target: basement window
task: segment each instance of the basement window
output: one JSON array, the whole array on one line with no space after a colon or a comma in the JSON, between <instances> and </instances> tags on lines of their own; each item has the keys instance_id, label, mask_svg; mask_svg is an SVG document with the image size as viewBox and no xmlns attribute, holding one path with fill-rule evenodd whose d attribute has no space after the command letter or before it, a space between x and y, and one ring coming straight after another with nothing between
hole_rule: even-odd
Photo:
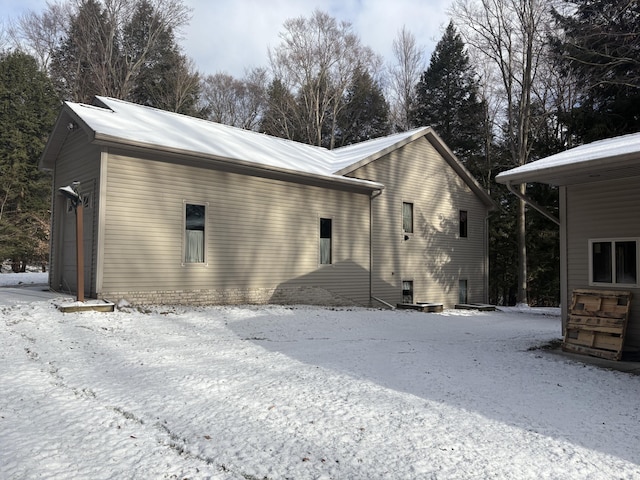
<instances>
[{"instance_id":1,"label":"basement window","mask_svg":"<svg viewBox=\"0 0 640 480\"><path fill-rule=\"evenodd\" d=\"M402 294L403 298L402 302L405 304L413 304L414 293L413 288L413 281L404 280L403 282L402 280Z\"/></svg>"},{"instance_id":2,"label":"basement window","mask_svg":"<svg viewBox=\"0 0 640 480\"><path fill-rule=\"evenodd\" d=\"M462 304L467 304L468 302L468 287L467 280L465 279L460 279L459 282L459 303Z\"/></svg>"},{"instance_id":3,"label":"basement window","mask_svg":"<svg viewBox=\"0 0 640 480\"><path fill-rule=\"evenodd\" d=\"M599 239L589 240L589 281L590 285L607 285L636 286L638 282L637 280L638 264L638 239Z\"/></svg>"}]
</instances>

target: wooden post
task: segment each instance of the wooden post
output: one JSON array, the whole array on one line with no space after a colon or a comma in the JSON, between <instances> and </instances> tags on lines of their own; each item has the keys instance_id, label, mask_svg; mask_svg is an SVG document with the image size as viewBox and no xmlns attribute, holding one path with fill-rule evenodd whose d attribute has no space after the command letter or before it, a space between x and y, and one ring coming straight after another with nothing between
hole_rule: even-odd
<instances>
[{"instance_id":1,"label":"wooden post","mask_svg":"<svg viewBox=\"0 0 640 480\"><path fill-rule=\"evenodd\" d=\"M78 198L76 209L76 245L77 255L76 259L77 273L77 302L84 302L84 264L83 241L83 207L82 198Z\"/></svg>"}]
</instances>

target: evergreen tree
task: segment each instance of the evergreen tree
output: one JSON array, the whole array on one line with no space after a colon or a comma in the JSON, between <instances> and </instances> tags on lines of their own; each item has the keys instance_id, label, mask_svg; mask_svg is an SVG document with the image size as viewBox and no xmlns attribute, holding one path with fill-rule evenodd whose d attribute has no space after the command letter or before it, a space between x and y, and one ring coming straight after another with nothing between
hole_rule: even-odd
<instances>
[{"instance_id":1,"label":"evergreen tree","mask_svg":"<svg viewBox=\"0 0 640 480\"><path fill-rule=\"evenodd\" d=\"M367 71L359 68L354 74L353 83L345 95L344 106L340 111L337 123L336 146L343 146L368 140L386 135L390 132L389 117L389 107L380 87Z\"/></svg>"},{"instance_id":2,"label":"evergreen tree","mask_svg":"<svg viewBox=\"0 0 640 480\"><path fill-rule=\"evenodd\" d=\"M56 94L48 77L38 69L36 58L19 52L0 53L0 261L11 259L14 271L24 271L27 263L46 262L48 258L49 211L51 190L49 176L38 170L38 163L48 135L53 127L59 106Z\"/></svg>"},{"instance_id":3,"label":"evergreen tree","mask_svg":"<svg viewBox=\"0 0 640 480\"><path fill-rule=\"evenodd\" d=\"M293 140L301 140L302 136L300 132L300 127L296 122L297 115L296 111L297 107L295 98L280 79L275 78L267 88L267 107L261 122L260 131L267 134L278 137Z\"/></svg>"},{"instance_id":4,"label":"evergreen tree","mask_svg":"<svg viewBox=\"0 0 640 480\"><path fill-rule=\"evenodd\" d=\"M452 150L477 177L480 173L475 165L482 158L485 133L485 106L479 98L479 85L475 71L471 65L462 39L455 29L454 24L450 22L442 38L438 43L431 58L429 67L422 75L416 87L416 99L412 111L414 125L431 126Z\"/></svg>"},{"instance_id":5,"label":"evergreen tree","mask_svg":"<svg viewBox=\"0 0 640 480\"><path fill-rule=\"evenodd\" d=\"M200 87L199 75L191 70L188 59L180 51L171 27L164 24L159 13L148 0L140 0L137 5L134 15L129 23L123 28L123 44L127 46L126 51L145 60L131 80L133 86L126 99L135 103L194 116L201 116L197 106ZM148 40L153 34L156 38L153 43Z\"/></svg>"},{"instance_id":6,"label":"evergreen tree","mask_svg":"<svg viewBox=\"0 0 640 480\"><path fill-rule=\"evenodd\" d=\"M138 0L134 2L115 2L95 0L82 0L70 20L66 35L52 54L50 73L62 99L90 103L95 95L109 96L186 114L198 114L199 78L188 58L182 54L173 34L174 30L186 23L189 9L179 0Z\"/></svg>"},{"instance_id":7,"label":"evergreen tree","mask_svg":"<svg viewBox=\"0 0 640 480\"><path fill-rule=\"evenodd\" d=\"M335 136L337 132L337 124L346 91L353 82L353 74L356 67L364 65L368 68L375 68L379 60L372 50L363 46L358 36L354 34L351 24L338 21L324 12L316 10L310 18L301 17L284 21L284 31L280 34L281 44L269 51L269 56L273 78L279 78L296 100L294 108L286 107L295 117L290 117L297 126L295 134L303 134L302 141L309 144L331 148L335 147Z\"/></svg>"},{"instance_id":8,"label":"evergreen tree","mask_svg":"<svg viewBox=\"0 0 640 480\"><path fill-rule=\"evenodd\" d=\"M640 117L637 113L640 109L640 2L625 0L565 0L564 5L569 13L565 15L554 9L554 17L562 33L554 38L553 44L565 67L576 79L581 92L577 103L569 115L563 118L578 141L587 142L603 138L640 131Z\"/></svg>"},{"instance_id":9,"label":"evergreen tree","mask_svg":"<svg viewBox=\"0 0 640 480\"><path fill-rule=\"evenodd\" d=\"M113 51L117 50L116 38L110 38L108 33L111 29L106 13L99 2L95 0L84 0L80 5L76 14L71 18L69 27L65 38L61 44L52 54L50 73L61 99L90 103L96 94L113 95L115 76L109 73L108 63L109 59L104 56L105 51Z\"/></svg>"}]
</instances>

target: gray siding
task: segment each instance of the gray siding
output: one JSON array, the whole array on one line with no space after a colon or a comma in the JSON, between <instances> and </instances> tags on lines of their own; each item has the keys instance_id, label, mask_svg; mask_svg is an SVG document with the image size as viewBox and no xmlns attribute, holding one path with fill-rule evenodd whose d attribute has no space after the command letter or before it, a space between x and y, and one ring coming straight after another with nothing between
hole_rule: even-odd
<instances>
[{"instance_id":1,"label":"gray siding","mask_svg":"<svg viewBox=\"0 0 640 480\"><path fill-rule=\"evenodd\" d=\"M366 304L369 298L369 196L342 191L303 185L168 162L161 158L137 158L113 153L108 158L104 222L104 264L101 296L107 298L134 291L151 292L218 292L218 297L210 297L210 303L222 302L265 301L278 297L278 290L309 288L323 289L357 303ZM206 243L207 265L183 264L184 212L185 202L207 204ZM333 265L319 265L319 221L321 217L333 218Z\"/></svg>"},{"instance_id":2,"label":"gray siding","mask_svg":"<svg viewBox=\"0 0 640 480\"><path fill-rule=\"evenodd\" d=\"M67 211L67 201L62 195L57 193L58 188L69 185L74 181L81 181L80 192L91 196L91 206L85 209L83 218L84 224L83 238L85 273L85 295L90 296L95 295L96 289L97 261L96 242L98 226L97 211L99 199L100 150L98 146L89 144L86 134L78 129L69 135L56 161L53 183L54 194L53 201L50 262L50 285L54 290L75 293L77 280L75 244L75 214Z\"/></svg>"},{"instance_id":3,"label":"gray siding","mask_svg":"<svg viewBox=\"0 0 640 480\"><path fill-rule=\"evenodd\" d=\"M459 302L459 280L468 280L468 301L476 303L486 302L485 280L486 266L485 220L488 209L436 150L427 139L423 137L353 172L349 176L377 181L385 184L384 192L373 200L373 295L392 304L402 302L402 280L414 281L414 302L441 302L448 308ZM414 233L405 241L402 229L402 202L414 203ZM459 238L459 209L468 211L468 238Z\"/></svg>"},{"instance_id":4,"label":"gray siding","mask_svg":"<svg viewBox=\"0 0 640 480\"><path fill-rule=\"evenodd\" d=\"M627 179L570 186L566 187L567 191L567 213L566 217L567 233L567 269L568 301L571 301L571 292L577 288L593 288L607 290L603 286L589 287L589 262L588 239L640 237L640 224L635 217L640 208L640 190L637 177L632 177ZM633 295L626 346L640 347L640 289L630 289ZM617 288L621 290L630 290L626 288Z\"/></svg>"}]
</instances>

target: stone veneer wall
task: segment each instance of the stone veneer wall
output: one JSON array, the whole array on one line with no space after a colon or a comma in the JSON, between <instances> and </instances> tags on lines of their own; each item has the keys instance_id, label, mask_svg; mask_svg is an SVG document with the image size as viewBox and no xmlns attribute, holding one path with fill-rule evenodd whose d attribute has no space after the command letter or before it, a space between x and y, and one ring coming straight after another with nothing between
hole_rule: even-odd
<instances>
[{"instance_id":1,"label":"stone veneer wall","mask_svg":"<svg viewBox=\"0 0 640 480\"><path fill-rule=\"evenodd\" d=\"M322 288L308 286L310 287L299 287L247 289L233 288L222 290L181 290L159 291L119 292L108 292L98 297L116 303L122 298L133 305L230 305L251 304L301 304L331 306L354 306L355 302Z\"/></svg>"}]
</instances>

